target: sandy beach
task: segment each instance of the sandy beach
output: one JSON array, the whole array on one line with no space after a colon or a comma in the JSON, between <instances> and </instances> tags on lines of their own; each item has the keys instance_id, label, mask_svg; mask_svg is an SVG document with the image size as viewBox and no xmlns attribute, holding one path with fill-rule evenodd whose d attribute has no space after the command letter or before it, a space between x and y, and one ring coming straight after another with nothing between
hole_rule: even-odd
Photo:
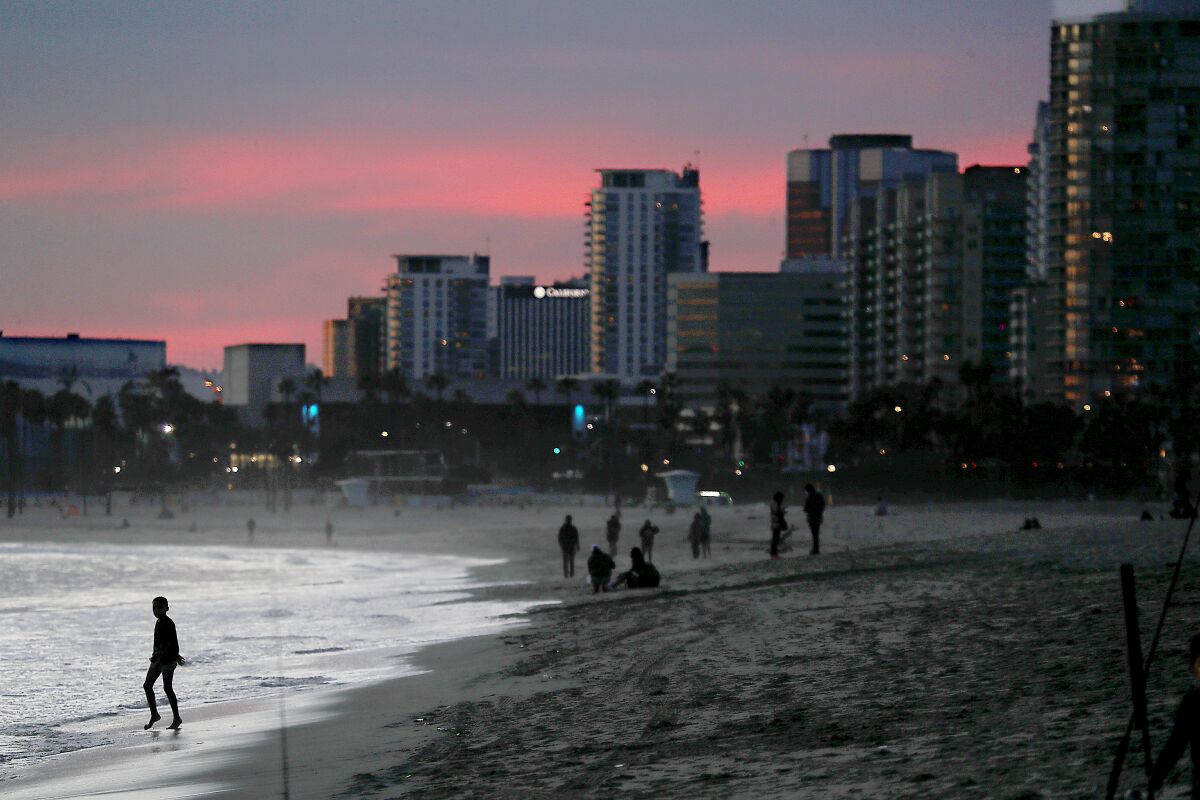
<instances>
[{"instance_id":1,"label":"sandy beach","mask_svg":"<svg viewBox=\"0 0 1200 800\"><path fill-rule=\"evenodd\" d=\"M1135 564L1146 645L1186 526L1177 521L1136 522L1137 505L1116 503L995 504L895 507L891 516L876 519L866 507L831 507L817 558L807 555L806 536L779 562L766 559L765 505L715 509L713 559L694 562L685 539L686 514L654 514L662 530L654 550L663 588L592 595L583 584L582 558L575 581L562 580L554 535L564 513L574 513L586 547L601 540L605 509L478 509L333 511L336 547L506 559L479 571L486 599L541 601L518 628L426 648L413 661L424 673L350 689L288 696L287 781L290 797L791 797L1098 797L1129 708L1118 573L1122 561ZM187 723L177 736L164 731L130 745L67 754L0 787L7 797L282 797L284 745L276 729L237 737L233 725L255 728L252 715L277 715L277 701L187 708L185 672L178 683ZM0 525L0 541L196 542L245 547L245 509L203 509L160 524L148 510L122 530L119 517L60 520L43 510ZM1155 747L1164 741L1177 698L1187 686L1184 657L1188 636L1200 629L1200 559L1189 555L1148 686ZM287 516L257 513L256 547L324 547L325 510L296 508ZM619 569L645 512L626 511ZM1016 532L1023 516L1038 514L1044 530ZM1186 765L1164 796L1185 795ZM110 723L140 728L143 710Z\"/></svg>"}]
</instances>

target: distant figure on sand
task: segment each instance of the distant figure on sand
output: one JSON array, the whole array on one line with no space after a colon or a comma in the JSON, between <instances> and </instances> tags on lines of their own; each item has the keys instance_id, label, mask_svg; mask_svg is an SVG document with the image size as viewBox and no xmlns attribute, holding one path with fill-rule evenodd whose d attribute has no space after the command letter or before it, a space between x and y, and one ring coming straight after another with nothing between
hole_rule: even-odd
<instances>
[{"instance_id":1,"label":"distant figure on sand","mask_svg":"<svg viewBox=\"0 0 1200 800\"><path fill-rule=\"evenodd\" d=\"M587 563L590 581L593 588L593 594L602 591L608 592L610 586L612 573L615 568L615 563L611 556L604 552L598 544L593 546Z\"/></svg>"},{"instance_id":2,"label":"distant figure on sand","mask_svg":"<svg viewBox=\"0 0 1200 800\"><path fill-rule=\"evenodd\" d=\"M248 534L248 543L253 545L254 541L254 536L256 525L254 518L249 518L246 525Z\"/></svg>"},{"instance_id":3,"label":"distant figure on sand","mask_svg":"<svg viewBox=\"0 0 1200 800\"><path fill-rule=\"evenodd\" d=\"M889 507L886 501L881 497L877 497L877 505L875 513L875 516L880 517L888 516L889 512Z\"/></svg>"},{"instance_id":4,"label":"distant figure on sand","mask_svg":"<svg viewBox=\"0 0 1200 800\"><path fill-rule=\"evenodd\" d=\"M163 681L163 689L168 699L174 717L167 729L177 729L183 724L179 714L177 699L173 689L172 679L175 668L185 662L180 655L175 625L167 615L169 607L167 598L160 596L152 600L152 611L157 620L154 631L153 650L150 659L151 663L143 685L151 714L149 722L143 728L150 729L162 717L158 714L154 690L154 685L161 674Z\"/></svg>"},{"instance_id":5,"label":"distant figure on sand","mask_svg":"<svg viewBox=\"0 0 1200 800\"><path fill-rule=\"evenodd\" d=\"M805 485L806 498L804 504L804 510L812 538L812 545L811 554L819 554L819 535L826 504L824 496L810 483Z\"/></svg>"},{"instance_id":6,"label":"distant figure on sand","mask_svg":"<svg viewBox=\"0 0 1200 800\"><path fill-rule=\"evenodd\" d=\"M1027 530L1041 530L1042 528L1040 521L1036 516L1031 517L1026 517L1023 522L1020 530L1024 531Z\"/></svg>"},{"instance_id":7,"label":"distant figure on sand","mask_svg":"<svg viewBox=\"0 0 1200 800\"><path fill-rule=\"evenodd\" d=\"M639 548L635 547L630 551L631 569L619 575L612 588L616 588L625 585L631 588L654 588L660 585L660 576L656 568L645 560L643 553Z\"/></svg>"},{"instance_id":8,"label":"distant figure on sand","mask_svg":"<svg viewBox=\"0 0 1200 800\"><path fill-rule=\"evenodd\" d=\"M327 545L333 545L333 537L334 527L331 520L327 519L325 526L325 532Z\"/></svg>"},{"instance_id":9,"label":"distant figure on sand","mask_svg":"<svg viewBox=\"0 0 1200 800\"><path fill-rule=\"evenodd\" d=\"M711 554L711 540L712 518L706 508L701 507L699 512L703 526L701 539L702 557L709 558Z\"/></svg>"},{"instance_id":10,"label":"distant figure on sand","mask_svg":"<svg viewBox=\"0 0 1200 800\"><path fill-rule=\"evenodd\" d=\"M609 552L612 556L616 556L621 525L618 514L614 512L607 521L606 526L606 536Z\"/></svg>"},{"instance_id":11,"label":"distant figure on sand","mask_svg":"<svg viewBox=\"0 0 1200 800\"><path fill-rule=\"evenodd\" d=\"M1179 704L1171 734L1159 755L1150 778L1149 788L1152 793L1157 793L1169 773L1185 750L1190 746L1192 765L1192 798L1200 798L1200 635L1194 635L1190 641L1188 668L1193 680L1191 685Z\"/></svg>"},{"instance_id":12,"label":"distant figure on sand","mask_svg":"<svg viewBox=\"0 0 1200 800\"><path fill-rule=\"evenodd\" d=\"M575 572L575 558L580 548L579 533L577 529L573 524L571 515L567 515L563 524L558 531L558 540L562 557L562 565L564 578L574 577Z\"/></svg>"},{"instance_id":13,"label":"distant figure on sand","mask_svg":"<svg viewBox=\"0 0 1200 800\"><path fill-rule=\"evenodd\" d=\"M700 514L697 511L694 515L689 527L687 538L692 550L693 558L696 559L700 557L701 541L703 537L703 521Z\"/></svg>"},{"instance_id":14,"label":"distant figure on sand","mask_svg":"<svg viewBox=\"0 0 1200 800\"><path fill-rule=\"evenodd\" d=\"M784 493L778 490L774 493L770 509L770 529L771 533L770 554L771 559L778 559L781 536L788 527L786 516L786 508L784 504Z\"/></svg>"},{"instance_id":15,"label":"distant figure on sand","mask_svg":"<svg viewBox=\"0 0 1200 800\"><path fill-rule=\"evenodd\" d=\"M651 520L647 519L639 531L640 546L645 558L649 561L653 560L652 556L655 537L659 531L658 527L652 524Z\"/></svg>"}]
</instances>

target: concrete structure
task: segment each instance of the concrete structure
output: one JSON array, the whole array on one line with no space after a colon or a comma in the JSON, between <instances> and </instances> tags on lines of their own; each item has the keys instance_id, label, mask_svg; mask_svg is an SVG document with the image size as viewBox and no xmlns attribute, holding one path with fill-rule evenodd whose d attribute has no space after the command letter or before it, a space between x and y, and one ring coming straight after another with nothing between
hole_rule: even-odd
<instances>
[{"instance_id":1,"label":"concrete structure","mask_svg":"<svg viewBox=\"0 0 1200 800\"><path fill-rule=\"evenodd\" d=\"M1030 280L1044 281L1046 277L1049 241L1048 213L1049 187L1048 104L1043 101L1038 103L1033 140L1028 146L1030 158L1027 167L1026 216L1026 252L1027 270Z\"/></svg>"},{"instance_id":2,"label":"concrete structure","mask_svg":"<svg viewBox=\"0 0 1200 800\"><path fill-rule=\"evenodd\" d=\"M842 250L851 262L851 396L855 399L876 388L901 383L926 384L936 379L947 385L956 384L959 367L966 361L992 364L1000 380L1008 376L1009 294L1025 281L1024 219L1025 195L1024 166L976 167L962 174L937 172L859 200L852 209Z\"/></svg>"},{"instance_id":3,"label":"concrete structure","mask_svg":"<svg viewBox=\"0 0 1200 800\"><path fill-rule=\"evenodd\" d=\"M242 344L224 347L224 389L222 393L224 404L237 410L244 423L253 426L261 426L265 421L264 411L271 402L295 398L282 398L278 390L279 384L285 378L292 380L298 394L303 388L307 373L304 344Z\"/></svg>"},{"instance_id":4,"label":"concrete structure","mask_svg":"<svg viewBox=\"0 0 1200 800\"><path fill-rule=\"evenodd\" d=\"M1109 392L1131 392L1150 384L1170 384L1177 364L1194 358L1198 317L1197 233L1200 222L1200 3L1193 0L1144 0L1130 3L1126 11L1053 21L1051 28L1051 56L1047 143L1047 278L1051 318L1046 334L1048 375L1042 395L1080 406Z\"/></svg>"},{"instance_id":5,"label":"concrete structure","mask_svg":"<svg viewBox=\"0 0 1200 800\"><path fill-rule=\"evenodd\" d=\"M587 371L590 366L590 289L587 281L580 279L547 285L535 285L532 278L505 280L490 290L494 299L497 348L496 352L499 377L505 379L527 379L535 377L549 381L559 376Z\"/></svg>"},{"instance_id":6,"label":"concrete structure","mask_svg":"<svg viewBox=\"0 0 1200 800\"><path fill-rule=\"evenodd\" d=\"M1046 284L1034 282L1011 293L1008 335L1011 356L1008 373L1009 381L1024 402L1036 402L1039 398L1039 391L1045 379L1046 367L1045 363L1046 349L1041 339L1049 323L1049 304Z\"/></svg>"},{"instance_id":7,"label":"concrete structure","mask_svg":"<svg viewBox=\"0 0 1200 800\"><path fill-rule=\"evenodd\" d=\"M387 302L385 320L385 367L397 370L410 381L418 381L436 373L448 377L484 377L488 371L487 326L489 257L476 254L471 256L423 255L396 255L397 271L387 277Z\"/></svg>"},{"instance_id":8,"label":"concrete structure","mask_svg":"<svg viewBox=\"0 0 1200 800\"><path fill-rule=\"evenodd\" d=\"M785 263L783 272L678 274L669 277L667 370L678 377L680 397L686 407L711 409L716 404L719 387L726 386L758 397L774 386L791 388L811 396L817 410L838 412L847 406L849 377L849 331L848 276L841 262L830 259L817 259Z\"/></svg>"},{"instance_id":9,"label":"concrete structure","mask_svg":"<svg viewBox=\"0 0 1200 800\"><path fill-rule=\"evenodd\" d=\"M384 366L384 345L387 298L382 296L374 297L360 297L348 297L347 320L349 324L349 342L351 354L351 373L345 377L353 378L356 382L379 376Z\"/></svg>"},{"instance_id":10,"label":"concrete structure","mask_svg":"<svg viewBox=\"0 0 1200 800\"><path fill-rule=\"evenodd\" d=\"M64 381L72 383L72 391L91 399L116 393L126 381L143 379L151 373L167 367L165 341L98 338L84 338L76 333L69 333L64 338L6 336L0 331L0 381L14 380L25 388L36 389L44 394L52 394L62 388Z\"/></svg>"},{"instance_id":11,"label":"concrete structure","mask_svg":"<svg viewBox=\"0 0 1200 800\"><path fill-rule=\"evenodd\" d=\"M787 154L787 227L785 250L788 259L827 255L840 256L845 224L851 208L859 198L873 196L881 190L895 187L903 180L936 172L954 172L957 168L957 154L935 150L912 149L912 136L895 134L844 134L831 137L828 149L796 149Z\"/></svg>"},{"instance_id":12,"label":"concrete structure","mask_svg":"<svg viewBox=\"0 0 1200 800\"><path fill-rule=\"evenodd\" d=\"M602 185L592 191L587 213L584 260L591 280L591 368L593 372L624 376L658 376L666 362L667 276L677 273L706 272L706 249L703 244L702 213L698 170L688 165L678 174L668 170L599 170Z\"/></svg>"},{"instance_id":13,"label":"concrete structure","mask_svg":"<svg viewBox=\"0 0 1200 800\"><path fill-rule=\"evenodd\" d=\"M322 371L326 378L344 378L350 376L353 371L352 344L350 321L345 319L324 320L322 332L323 348Z\"/></svg>"}]
</instances>

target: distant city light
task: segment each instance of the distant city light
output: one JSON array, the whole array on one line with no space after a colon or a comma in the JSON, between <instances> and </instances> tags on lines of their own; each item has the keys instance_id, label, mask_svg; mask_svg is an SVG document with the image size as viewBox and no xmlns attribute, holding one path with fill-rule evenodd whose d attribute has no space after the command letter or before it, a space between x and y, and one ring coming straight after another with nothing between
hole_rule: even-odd
<instances>
[{"instance_id":1,"label":"distant city light","mask_svg":"<svg viewBox=\"0 0 1200 800\"><path fill-rule=\"evenodd\" d=\"M884 456L887 452L885 448L882 448L878 450L879 454L879 455Z\"/></svg>"},{"instance_id":2,"label":"distant city light","mask_svg":"<svg viewBox=\"0 0 1200 800\"><path fill-rule=\"evenodd\" d=\"M121 466L114 466L113 469L114 474L119 474L122 470Z\"/></svg>"},{"instance_id":3,"label":"distant city light","mask_svg":"<svg viewBox=\"0 0 1200 800\"><path fill-rule=\"evenodd\" d=\"M1086 404L1082 407L1085 412L1089 412L1092 410L1092 406L1090 404Z\"/></svg>"},{"instance_id":4,"label":"distant city light","mask_svg":"<svg viewBox=\"0 0 1200 800\"><path fill-rule=\"evenodd\" d=\"M741 469L739 469L735 470L735 476L740 476L743 474Z\"/></svg>"},{"instance_id":5,"label":"distant city light","mask_svg":"<svg viewBox=\"0 0 1200 800\"><path fill-rule=\"evenodd\" d=\"M380 432L381 437L386 438L389 436L389 432L386 430Z\"/></svg>"},{"instance_id":6,"label":"distant city light","mask_svg":"<svg viewBox=\"0 0 1200 800\"><path fill-rule=\"evenodd\" d=\"M643 472L647 472L649 471L649 467L647 464L643 463L642 465L641 463L641 471Z\"/></svg>"},{"instance_id":7,"label":"distant city light","mask_svg":"<svg viewBox=\"0 0 1200 800\"><path fill-rule=\"evenodd\" d=\"M649 394L652 395L656 395L656 388L652 387L649 390Z\"/></svg>"},{"instance_id":8,"label":"distant city light","mask_svg":"<svg viewBox=\"0 0 1200 800\"><path fill-rule=\"evenodd\" d=\"M239 467L235 466L234 466L232 467L231 468L231 472L235 473L239 472Z\"/></svg>"},{"instance_id":9,"label":"distant city light","mask_svg":"<svg viewBox=\"0 0 1200 800\"><path fill-rule=\"evenodd\" d=\"M174 432L175 428L172 424L168 423L163 423L161 427L162 434L170 434Z\"/></svg>"},{"instance_id":10,"label":"distant city light","mask_svg":"<svg viewBox=\"0 0 1200 800\"><path fill-rule=\"evenodd\" d=\"M445 427L448 428L452 427L452 422L447 420L444 424Z\"/></svg>"},{"instance_id":11,"label":"distant city light","mask_svg":"<svg viewBox=\"0 0 1200 800\"><path fill-rule=\"evenodd\" d=\"M834 473L837 471L837 467L833 464L829 464L826 468L829 473Z\"/></svg>"},{"instance_id":12,"label":"distant city light","mask_svg":"<svg viewBox=\"0 0 1200 800\"><path fill-rule=\"evenodd\" d=\"M662 465L666 466L670 464L670 460L666 458L665 457L662 461Z\"/></svg>"},{"instance_id":13,"label":"distant city light","mask_svg":"<svg viewBox=\"0 0 1200 800\"><path fill-rule=\"evenodd\" d=\"M561 452L561 448L556 446L552 450L553 454L556 455L560 455L562 451Z\"/></svg>"},{"instance_id":14,"label":"distant city light","mask_svg":"<svg viewBox=\"0 0 1200 800\"><path fill-rule=\"evenodd\" d=\"M897 404L894 408L894 412L897 413L901 413L903 410L902 406L898 405Z\"/></svg>"}]
</instances>

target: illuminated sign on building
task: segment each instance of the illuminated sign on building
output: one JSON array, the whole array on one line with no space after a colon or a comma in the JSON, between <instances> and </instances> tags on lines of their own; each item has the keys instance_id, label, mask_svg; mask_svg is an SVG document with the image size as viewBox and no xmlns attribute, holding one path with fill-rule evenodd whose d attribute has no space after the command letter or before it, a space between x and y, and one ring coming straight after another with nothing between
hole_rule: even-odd
<instances>
[{"instance_id":1,"label":"illuminated sign on building","mask_svg":"<svg viewBox=\"0 0 1200 800\"><path fill-rule=\"evenodd\" d=\"M591 291L586 288L568 288L536 286L533 290L533 296L538 299L548 298L559 298L576 299L588 297Z\"/></svg>"}]
</instances>

